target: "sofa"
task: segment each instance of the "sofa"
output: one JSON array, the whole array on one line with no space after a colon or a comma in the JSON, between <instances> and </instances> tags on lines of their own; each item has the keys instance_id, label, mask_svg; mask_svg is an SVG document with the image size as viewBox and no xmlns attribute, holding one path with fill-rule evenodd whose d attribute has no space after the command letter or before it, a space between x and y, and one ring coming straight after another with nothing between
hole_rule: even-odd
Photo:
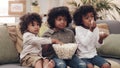
<instances>
[{"instance_id":1,"label":"sofa","mask_svg":"<svg viewBox=\"0 0 120 68\"><path fill-rule=\"evenodd\" d=\"M96 50L98 50L98 54L103 57L111 63L111 68L120 68L120 40L119 42L120 36L120 29L119 31L120 27L120 21L110 20L97 20L96 22L98 26L99 29L102 29L100 28L104 29L105 32L108 32L109 35L108 36L105 40L104 38L104 45L101 47ZM98 68L97 66L96 68Z\"/></svg>"},{"instance_id":2,"label":"sofa","mask_svg":"<svg viewBox=\"0 0 120 68\"><path fill-rule=\"evenodd\" d=\"M22 43L22 36L19 30L19 26L17 25L0 25L0 68L31 68L29 67L25 67L20 65L19 59L19 55L22 49L21 45ZM99 20L98 19L97 24L101 24L99 26L100 28L109 30L109 36L105 39L104 46L106 47L100 47L98 50L98 54L103 57L111 63L111 68L120 68L120 42L116 42L119 41L120 37L120 23L119 21L103 20ZM109 47L109 46L110 45L106 46L108 43L109 45L109 42L112 48ZM114 43L115 45L112 47L112 46ZM112 49L115 47L116 47L116 49ZM119 38L117 41L116 38ZM95 68L98 68L96 65ZM105 24L107 24L107 28L106 26ZM102 22L102 27L101 25ZM107 49L108 48L110 49ZM108 53L109 52L111 53Z\"/></svg>"},{"instance_id":3,"label":"sofa","mask_svg":"<svg viewBox=\"0 0 120 68\"><path fill-rule=\"evenodd\" d=\"M20 65L19 58L20 51L22 50L21 43L22 45L22 36L20 32L19 31L18 27L15 25L8 25L4 24L6 25L0 25L0 68L28 68L30 67L25 67Z\"/></svg>"}]
</instances>

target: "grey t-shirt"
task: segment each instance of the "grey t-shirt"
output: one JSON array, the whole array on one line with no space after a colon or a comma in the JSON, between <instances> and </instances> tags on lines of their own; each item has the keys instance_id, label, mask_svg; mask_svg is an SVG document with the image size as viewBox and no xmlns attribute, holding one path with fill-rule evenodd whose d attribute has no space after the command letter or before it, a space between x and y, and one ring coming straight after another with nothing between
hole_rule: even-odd
<instances>
[{"instance_id":1,"label":"grey t-shirt","mask_svg":"<svg viewBox=\"0 0 120 68\"><path fill-rule=\"evenodd\" d=\"M73 31L69 29L65 28L65 29L57 31L51 30L53 29L48 29L43 35L43 37L49 37L60 40L61 41L64 43L74 43L75 41L75 39ZM45 45L47 46L43 46L43 56L52 58L56 56L56 55L51 45Z\"/></svg>"}]
</instances>

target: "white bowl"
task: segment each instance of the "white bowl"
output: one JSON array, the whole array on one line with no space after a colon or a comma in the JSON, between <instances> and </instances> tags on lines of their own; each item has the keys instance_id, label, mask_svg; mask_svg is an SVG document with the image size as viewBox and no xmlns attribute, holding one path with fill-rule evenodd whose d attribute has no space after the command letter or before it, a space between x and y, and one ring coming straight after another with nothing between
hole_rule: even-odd
<instances>
[{"instance_id":1,"label":"white bowl","mask_svg":"<svg viewBox=\"0 0 120 68\"><path fill-rule=\"evenodd\" d=\"M70 43L66 44L61 44L63 45L59 44L54 44L52 45L54 49L54 50L59 58L62 59L71 59L73 55L74 55L77 48L77 44L73 43Z\"/></svg>"}]
</instances>

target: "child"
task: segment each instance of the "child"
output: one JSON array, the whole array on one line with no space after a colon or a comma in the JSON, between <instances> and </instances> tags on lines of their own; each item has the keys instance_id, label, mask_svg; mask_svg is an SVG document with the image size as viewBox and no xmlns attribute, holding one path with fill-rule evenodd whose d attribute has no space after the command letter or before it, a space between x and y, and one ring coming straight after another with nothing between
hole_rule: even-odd
<instances>
[{"instance_id":1,"label":"child","mask_svg":"<svg viewBox=\"0 0 120 68\"><path fill-rule=\"evenodd\" d=\"M97 55L96 47L100 47L103 42L103 38L104 40L107 36L107 34L103 33L105 34L100 34L99 36L99 31L97 26L96 28L96 23L95 23L97 16L97 15L93 7L94 6L88 5L84 5L82 6L78 9L75 12L73 16L74 21L76 25L75 30L76 34L75 38L77 43L78 43L78 47L77 54L78 57L83 59L86 63L88 68L94 68L93 64L94 65L96 65L100 67L101 68L109 68L111 67L109 62L108 62L103 58Z\"/></svg>"},{"instance_id":2,"label":"child","mask_svg":"<svg viewBox=\"0 0 120 68\"><path fill-rule=\"evenodd\" d=\"M21 53L20 54L21 63L23 66L27 66L37 68L54 68L54 64L53 60L50 60L50 61L46 58L42 57L42 50L41 45L44 44L58 43L62 43L60 42L59 41L55 39L38 37L39 28L40 28L42 22L41 19L40 15L36 13L30 13L23 15L20 19L21 23L20 21L20 28L21 32L23 35L23 49Z\"/></svg>"},{"instance_id":3,"label":"child","mask_svg":"<svg viewBox=\"0 0 120 68\"><path fill-rule=\"evenodd\" d=\"M50 10L50 12L48 14L48 21L47 19L50 28L49 30L45 32L43 36L45 37L49 37L53 38L58 39L64 43L74 43L75 41L74 34L71 30L66 28L67 27L70 22L71 24L71 16L67 7L62 6L60 7L56 7ZM80 60L79 59L78 57L74 55L72 58L73 59L62 60L64 59L59 59L55 53L52 47L50 46L49 46L48 50L50 54L48 55L44 55L53 59L55 63L55 68L67 68L67 65L73 68L86 68L86 66L84 62Z\"/></svg>"}]
</instances>

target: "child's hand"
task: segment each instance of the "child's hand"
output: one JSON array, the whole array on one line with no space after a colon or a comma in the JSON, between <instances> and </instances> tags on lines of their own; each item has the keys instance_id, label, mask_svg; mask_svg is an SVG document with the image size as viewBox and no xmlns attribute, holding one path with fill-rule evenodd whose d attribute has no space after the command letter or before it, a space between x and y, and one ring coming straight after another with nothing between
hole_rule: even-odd
<instances>
[{"instance_id":1,"label":"child's hand","mask_svg":"<svg viewBox=\"0 0 120 68\"><path fill-rule=\"evenodd\" d=\"M62 44L64 43L56 39L52 39L52 43L58 44Z\"/></svg>"},{"instance_id":2,"label":"child's hand","mask_svg":"<svg viewBox=\"0 0 120 68\"><path fill-rule=\"evenodd\" d=\"M90 31L94 32L93 31L96 27L96 22L93 20L91 20L90 25L90 29L89 27Z\"/></svg>"},{"instance_id":3,"label":"child's hand","mask_svg":"<svg viewBox=\"0 0 120 68\"><path fill-rule=\"evenodd\" d=\"M100 36L99 43L102 43L104 39L108 36L108 34L104 32L102 32L98 35Z\"/></svg>"},{"instance_id":4,"label":"child's hand","mask_svg":"<svg viewBox=\"0 0 120 68\"><path fill-rule=\"evenodd\" d=\"M100 38L104 39L109 35L107 33L103 32L100 33Z\"/></svg>"}]
</instances>

